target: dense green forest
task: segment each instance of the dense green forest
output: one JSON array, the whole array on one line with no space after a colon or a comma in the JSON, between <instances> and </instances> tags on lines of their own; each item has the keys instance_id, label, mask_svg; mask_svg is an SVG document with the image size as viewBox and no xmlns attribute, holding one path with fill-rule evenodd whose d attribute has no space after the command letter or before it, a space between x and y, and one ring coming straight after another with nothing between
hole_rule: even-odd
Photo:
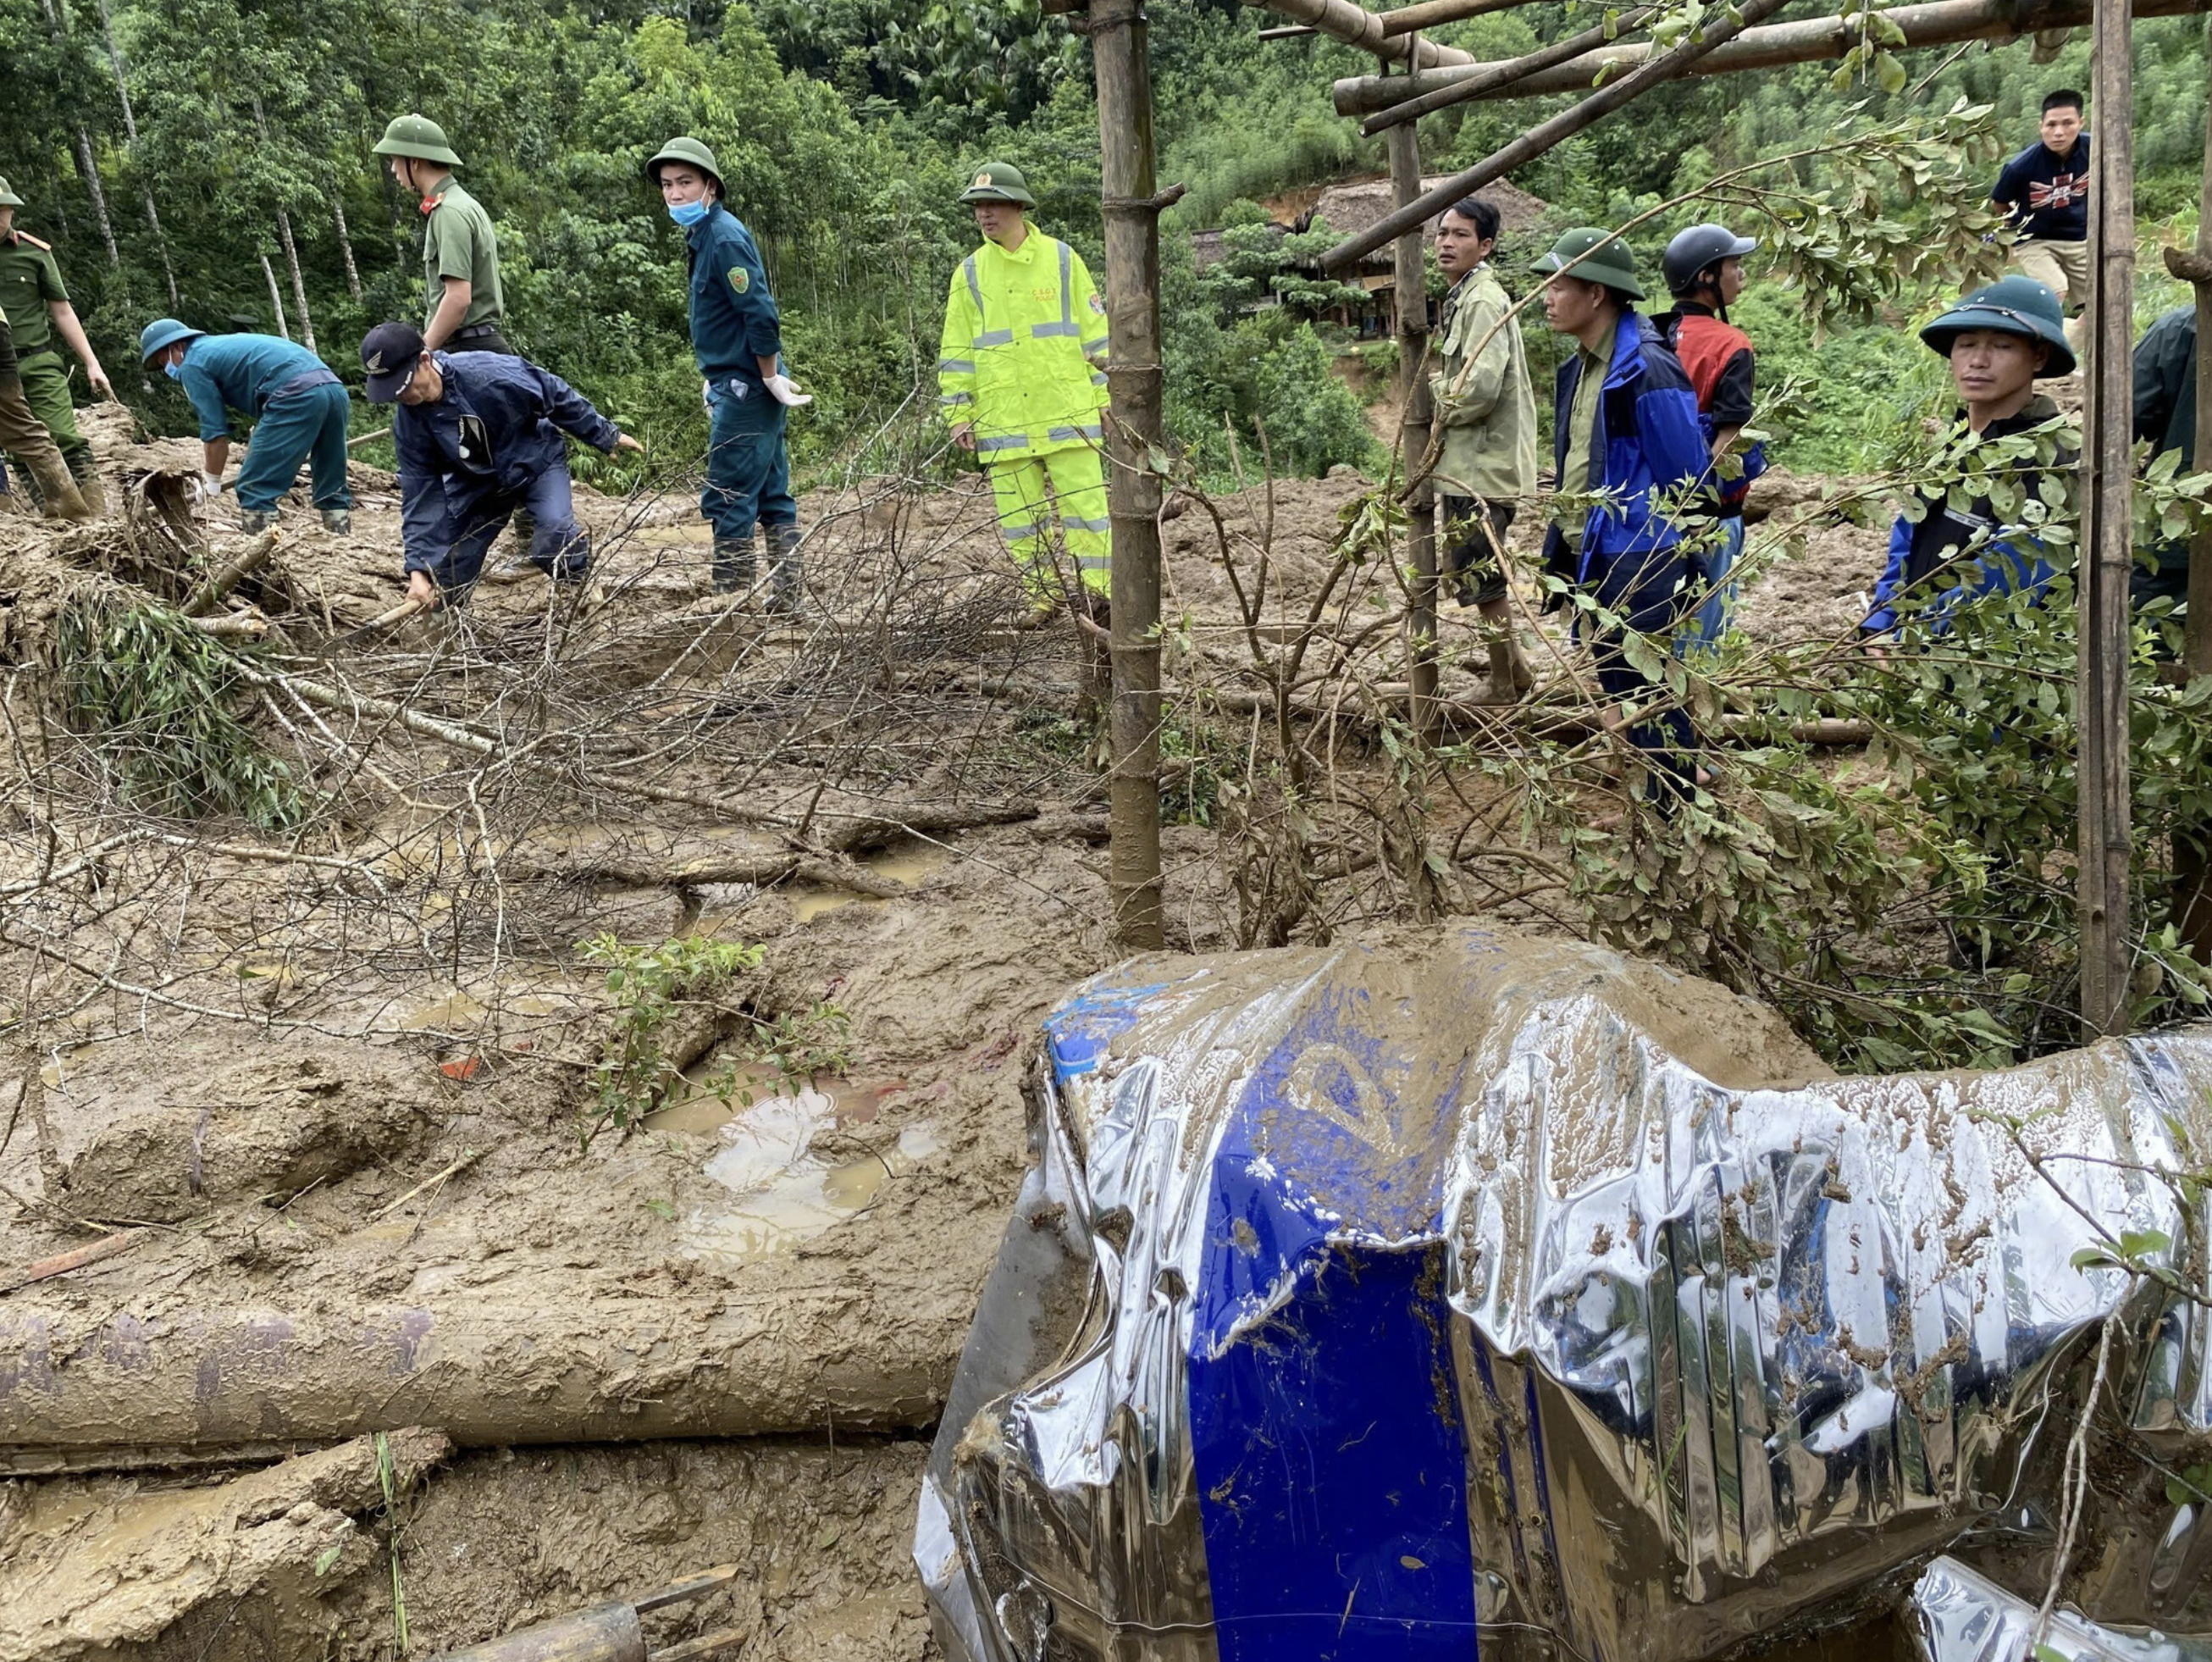
<instances>
[{"instance_id":1,"label":"dense green forest","mask_svg":"<svg viewBox=\"0 0 2212 1662\"><path fill-rule=\"evenodd\" d=\"M164 312L210 329L289 327L350 378L361 332L387 316L420 317L419 221L369 151L388 116L416 108L445 124L501 233L511 338L641 435L665 466L697 454L704 430L684 334L683 243L638 173L641 158L677 131L705 136L721 156L732 205L759 235L784 309L793 371L820 396L793 432L803 464L845 457L902 410L919 418L949 274L975 233L953 198L981 159L1015 160L1038 186L1041 222L1099 262L1097 142L1087 43L1030 0L328 0L310 9L256 0L0 0L9 97L0 104L0 167L27 203L17 222L53 240L97 346L118 387L157 428L189 430L180 397L132 371L137 326ZM1155 0L1151 8L1162 177L1189 186L1167 224L1165 287L1172 422L1184 442L1218 456L1224 430L1265 423L1280 464L1309 472L1375 457L1358 405L1330 368L1347 344L1280 309L1249 316L1192 265L1188 232L1258 216L1251 201L1300 184L1382 168L1381 148L1329 108L1328 82L1371 62L1323 40L1257 43L1261 15L1229 0ZM2041 64L2027 43L1913 56L1907 88L1834 87L1824 65L1667 87L1529 167L1515 181L1553 204L1547 228L1626 217L1730 167L1805 142L1863 100L1875 119L1986 102L2008 149L2032 141L2041 92L2087 82L2087 40L2077 34ZM1871 464L1941 389L1895 317L1814 338L1794 295L1756 288L1738 313L1762 344L1766 382L1796 386L1772 423L1801 467ZM2203 25L2181 18L2137 25L2138 171L2146 234L2192 222L2205 109ZM1566 100L1462 106L1424 125L1428 166L1465 165ZM1442 37L1490 58L1558 34L1571 9L1542 4L1452 27ZM1688 210L1644 227L1635 239L1650 260ZM2174 297L2153 265L2138 308L2148 317ZM1538 374L1553 361L1540 326L1529 331ZM1506 248L1509 272L1538 250Z\"/></svg>"}]
</instances>

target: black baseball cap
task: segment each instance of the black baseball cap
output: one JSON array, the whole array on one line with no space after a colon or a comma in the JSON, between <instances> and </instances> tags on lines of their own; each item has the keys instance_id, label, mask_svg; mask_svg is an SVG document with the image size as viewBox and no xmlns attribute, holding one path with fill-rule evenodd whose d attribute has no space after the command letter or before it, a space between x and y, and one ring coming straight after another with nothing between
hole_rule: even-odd
<instances>
[{"instance_id":1,"label":"black baseball cap","mask_svg":"<svg viewBox=\"0 0 2212 1662\"><path fill-rule=\"evenodd\" d=\"M413 377L425 348L422 336L416 327L404 322L388 322L372 328L362 342L361 355L367 374L364 393L369 403L392 404Z\"/></svg>"}]
</instances>

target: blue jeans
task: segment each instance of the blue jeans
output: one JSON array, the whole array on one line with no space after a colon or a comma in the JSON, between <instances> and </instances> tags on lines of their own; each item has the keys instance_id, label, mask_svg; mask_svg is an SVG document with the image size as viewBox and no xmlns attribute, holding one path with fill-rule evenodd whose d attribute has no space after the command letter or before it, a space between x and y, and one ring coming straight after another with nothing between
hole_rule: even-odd
<instances>
[{"instance_id":1,"label":"blue jeans","mask_svg":"<svg viewBox=\"0 0 2212 1662\"><path fill-rule=\"evenodd\" d=\"M530 561L556 581L580 580L589 563L589 535L574 523L571 478L564 462L533 478L519 493L489 493L477 498L459 520L459 529L441 567L410 558L407 569L425 569L447 594L458 599L478 579L487 551L518 510L532 516Z\"/></svg>"},{"instance_id":2,"label":"blue jeans","mask_svg":"<svg viewBox=\"0 0 2212 1662\"><path fill-rule=\"evenodd\" d=\"M799 508L790 492L785 407L755 383L738 381L746 393L742 398L728 390L732 382L717 383L711 397L710 445L701 508L716 539L750 540L757 523L796 524Z\"/></svg>"},{"instance_id":3,"label":"blue jeans","mask_svg":"<svg viewBox=\"0 0 2212 1662\"><path fill-rule=\"evenodd\" d=\"M1675 647L1676 657L1686 659L1692 651L1711 655L1726 631L1737 594L1737 585L1728 579L1741 553L1746 538L1745 521L1739 516L1721 520L1722 539L1701 553L1706 596L1696 612L1693 630L1677 634Z\"/></svg>"},{"instance_id":4,"label":"blue jeans","mask_svg":"<svg viewBox=\"0 0 2212 1662\"><path fill-rule=\"evenodd\" d=\"M349 508L352 500L347 481L348 394L343 384L327 383L276 396L266 406L253 429L246 454L234 485L239 506L246 510L270 511L291 488L303 462L310 463L313 504L324 510Z\"/></svg>"}]
</instances>

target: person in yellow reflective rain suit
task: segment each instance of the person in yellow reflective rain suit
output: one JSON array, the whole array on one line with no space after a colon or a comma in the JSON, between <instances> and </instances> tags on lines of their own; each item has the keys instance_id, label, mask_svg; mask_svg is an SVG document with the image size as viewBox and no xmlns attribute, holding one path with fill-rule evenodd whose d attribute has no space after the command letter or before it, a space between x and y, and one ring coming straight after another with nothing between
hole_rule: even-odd
<instances>
[{"instance_id":1,"label":"person in yellow reflective rain suit","mask_svg":"<svg viewBox=\"0 0 2212 1662\"><path fill-rule=\"evenodd\" d=\"M1055 506L1065 547L1091 612L1103 614L1109 594L1110 527L1105 486L1102 416L1109 400L1102 366L1109 345L1104 307L1085 263L1068 246L1030 228L1024 210L1036 205L1022 172L1008 163L991 163L980 170L959 201L972 207L986 240L951 277L938 369L943 411L958 444L976 453L993 480L1000 527L1037 617L1049 617L1066 591L1048 545L1049 515Z\"/></svg>"}]
</instances>

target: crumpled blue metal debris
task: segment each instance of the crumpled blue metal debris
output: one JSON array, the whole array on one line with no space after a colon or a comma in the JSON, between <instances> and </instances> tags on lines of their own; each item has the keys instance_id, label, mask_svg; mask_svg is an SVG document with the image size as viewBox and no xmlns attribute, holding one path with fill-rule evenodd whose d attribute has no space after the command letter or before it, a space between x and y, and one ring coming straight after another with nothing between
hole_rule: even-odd
<instances>
[{"instance_id":1,"label":"crumpled blue metal debris","mask_svg":"<svg viewBox=\"0 0 2212 1662\"><path fill-rule=\"evenodd\" d=\"M924 1490L915 1549L942 1643L956 1659L1574 1657L1678 1662L1838 1622L1959 1541L2022 1567L2051 1557L2058 1463L2103 1321L2122 1324L2124 1359L2098 1409L2101 1482L2092 1532L2125 1545L2093 1612L2132 1622L2199 1611L2171 1573L2212 1537L2166 1497L2163 1464L2197 1458L2211 1415L2203 1192L2176 1179L2212 1149L2212 1036L2202 1032L2099 1045L2003 1072L1831 1079L1768 1012L1715 988L1594 948L1467 928L1385 944L1139 962L1087 983L1048 1019L1032 1105L1032 1165L954 1385ZM2126 1243L2133 1266L2075 1268L2076 1255Z\"/></svg>"}]
</instances>

